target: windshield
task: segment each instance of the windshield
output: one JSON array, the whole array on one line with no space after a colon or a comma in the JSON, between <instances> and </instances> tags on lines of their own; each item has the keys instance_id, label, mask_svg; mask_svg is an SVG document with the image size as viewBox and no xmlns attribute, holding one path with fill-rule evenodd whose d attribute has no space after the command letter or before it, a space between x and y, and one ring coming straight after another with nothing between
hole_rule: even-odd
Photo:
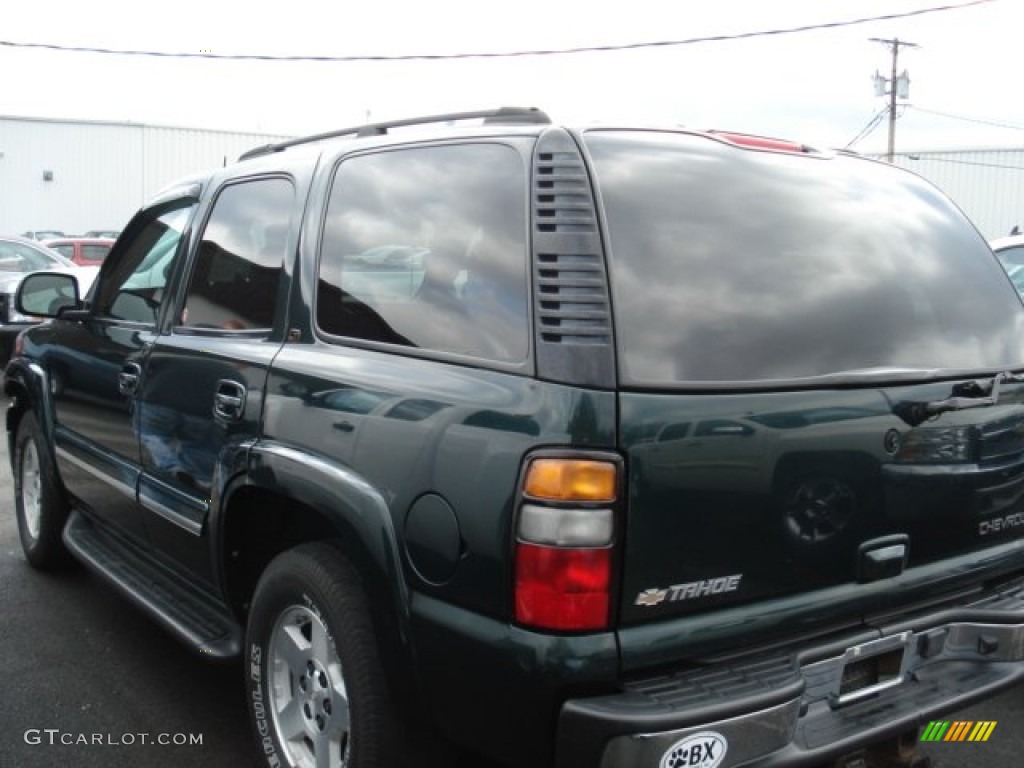
<instances>
[{"instance_id":1,"label":"windshield","mask_svg":"<svg viewBox=\"0 0 1024 768\"><path fill-rule=\"evenodd\" d=\"M23 243L4 240L0 240L0 271L11 272L27 272L59 268L73 267L74 264L55 251L41 246L37 247Z\"/></svg>"},{"instance_id":2,"label":"windshield","mask_svg":"<svg viewBox=\"0 0 1024 768\"><path fill-rule=\"evenodd\" d=\"M1014 286L1020 294L1024 295L1024 243L1015 246L997 249L995 253Z\"/></svg>"},{"instance_id":3,"label":"windshield","mask_svg":"<svg viewBox=\"0 0 1024 768\"><path fill-rule=\"evenodd\" d=\"M1019 368L1024 360L1024 312L1020 301L986 243L962 214L937 190L914 175L876 162L848 156L816 156L746 150L700 136L656 132L592 131L585 134L606 215L620 373L627 384L659 387L688 382L748 382L803 379L852 371L888 369L965 370Z\"/></svg>"}]
</instances>

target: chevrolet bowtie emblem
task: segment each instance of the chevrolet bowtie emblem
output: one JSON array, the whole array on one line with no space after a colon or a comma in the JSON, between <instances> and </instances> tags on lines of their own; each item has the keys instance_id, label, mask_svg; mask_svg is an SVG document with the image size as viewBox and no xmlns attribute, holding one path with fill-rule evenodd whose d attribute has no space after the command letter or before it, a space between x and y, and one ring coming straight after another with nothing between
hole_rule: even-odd
<instances>
[{"instance_id":1,"label":"chevrolet bowtie emblem","mask_svg":"<svg viewBox=\"0 0 1024 768\"><path fill-rule=\"evenodd\" d=\"M634 603L639 606L656 606L665 600L669 590L652 588L644 591L639 594Z\"/></svg>"}]
</instances>

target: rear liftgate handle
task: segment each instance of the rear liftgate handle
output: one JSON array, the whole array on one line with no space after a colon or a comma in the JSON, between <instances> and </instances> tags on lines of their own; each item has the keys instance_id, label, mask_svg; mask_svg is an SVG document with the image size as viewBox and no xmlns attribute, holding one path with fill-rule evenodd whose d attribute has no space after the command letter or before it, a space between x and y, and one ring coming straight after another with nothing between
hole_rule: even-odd
<instances>
[{"instance_id":1,"label":"rear liftgate handle","mask_svg":"<svg viewBox=\"0 0 1024 768\"><path fill-rule=\"evenodd\" d=\"M907 534L894 534L862 542L858 548L856 578L859 583L868 583L897 576L903 573L908 563L910 540Z\"/></svg>"}]
</instances>

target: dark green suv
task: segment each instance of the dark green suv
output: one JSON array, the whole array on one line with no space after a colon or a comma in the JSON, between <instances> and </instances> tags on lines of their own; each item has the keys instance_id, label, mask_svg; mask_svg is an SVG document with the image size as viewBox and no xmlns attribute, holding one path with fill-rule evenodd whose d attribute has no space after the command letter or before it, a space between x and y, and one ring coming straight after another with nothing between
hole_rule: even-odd
<instances>
[{"instance_id":1,"label":"dark green suv","mask_svg":"<svg viewBox=\"0 0 1024 768\"><path fill-rule=\"evenodd\" d=\"M4 377L19 526L27 559L40 568L81 560L206 658L242 658L258 749L271 767L424 765L453 746L511 765L592 768L770 766L865 760L933 718L1016 684L1024 670L1024 306L980 234L944 196L915 175L869 159L749 135L621 126L562 128L534 109L503 109L369 125L255 149L235 164L169 188L130 221L85 298L68 275L36 274L22 283L17 310L54 319L21 335Z\"/></svg>"}]
</instances>

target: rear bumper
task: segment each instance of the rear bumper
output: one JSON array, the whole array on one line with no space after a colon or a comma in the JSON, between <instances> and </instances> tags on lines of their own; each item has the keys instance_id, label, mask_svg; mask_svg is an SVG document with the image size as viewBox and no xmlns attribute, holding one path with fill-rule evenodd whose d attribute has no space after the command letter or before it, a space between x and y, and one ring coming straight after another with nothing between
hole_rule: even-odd
<instances>
[{"instance_id":1,"label":"rear bumper","mask_svg":"<svg viewBox=\"0 0 1024 768\"><path fill-rule=\"evenodd\" d=\"M1024 585L1017 584L969 605L939 611L871 629L872 637L862 633L821 646L795 646L788 654L710 665L696 670L633 681L617 694L566 701L561 710L557 732L557 765L561 768L658 768L675 763L665 758L688 749L712 749L719 768L816 765L925 724L928 720L986 698L1024 679Z\"/></svg>"}]
</instances>

